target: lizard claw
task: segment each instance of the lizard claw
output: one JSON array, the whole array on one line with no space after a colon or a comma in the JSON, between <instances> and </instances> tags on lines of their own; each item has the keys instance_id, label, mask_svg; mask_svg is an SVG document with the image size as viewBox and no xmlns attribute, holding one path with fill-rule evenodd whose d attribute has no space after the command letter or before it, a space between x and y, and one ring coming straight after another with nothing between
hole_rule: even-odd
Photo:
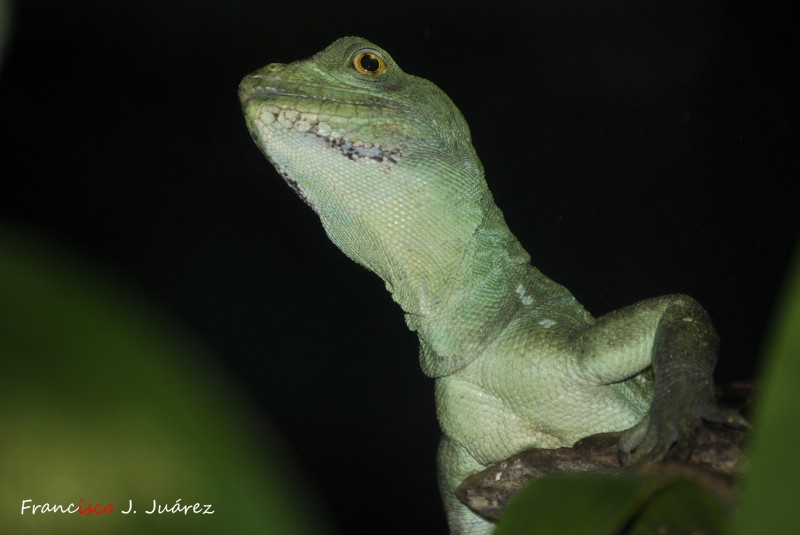
<instances>
[{"instance_id":1,"label":"lizard claw","mask_svg":"<svg viewBox=\"0 0 800 535\"><path fill-rule=\"evenodd\" d=\"M751 429L749 421L736 410L726 407L714 403L708 406L702 415L702 419L706 421L720 424L737 429Z\"/></svg>"},{"instance_id":2,"label":"lizard claw","mask_svg":"<svg viewBox=\"0 0 800 535\"><path fill-rule=\"evenodd\" d=\"M638 424L623 434L618 445L620 462L630 471L636 471L645 463L662 460L666 457L685 459L689 457L693 446L695 433L700 424L700 418L691 418L669 422L660 421L648 415Z\"/></svg>"}]
</instances>

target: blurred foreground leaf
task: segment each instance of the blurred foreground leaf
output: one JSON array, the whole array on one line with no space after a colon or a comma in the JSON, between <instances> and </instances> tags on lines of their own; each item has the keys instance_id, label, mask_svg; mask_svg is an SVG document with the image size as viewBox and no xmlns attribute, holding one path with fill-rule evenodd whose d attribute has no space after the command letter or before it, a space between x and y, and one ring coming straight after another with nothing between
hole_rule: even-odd
<instances>
[{"instance_id":1,"label":"blurred foreground leaf","mask_svg":"<svg viewBox=\"0 0 800 535\"><path fill-rule=\"evenodd\" d=\"M172 533L319 533L323 531L311 506L282 459L267 423L229 379L217 358L168 319L107 278L71 260L0 231L0 406L0 525L3 533ZM109 515L49 514L19 514L24 499L31 499L33 504L111 503L115 510ZM215 514L145 514L155 501L171 507L180 498L182 504L211 504ZM137 514L123 515L131 499Z\"/></svg>"},{"instance_id":2,"label":"blurred foreground leaf","mask_svg":"<svg viewBox=\"0 0 800 535\"><path fill-rule=\"evenodd\" d=\"M542 477L523 490L511 504L499 522L495 535L536 534L584 535L608 535L621 533L640 535L655 533L703 533L712 534L725 532L725 515L717 501L707 492L694 483L670 478L643 477L585 476L564 475Z\"/></svg>"},{"instance_id":3,"label":"blurred foreground leaf","mask_svg":"<svg viewBox=\"0 0 800 535\"><path fill-rule=\"evenodd\" d=\"M736 523L736 533L744 535L799 533L796 507L800 493L800 457L797 452L800 445L800 395L797 390L800 383L800 263L796 256L793 270L789 275L781 306L768 347L764 380L764 393L755 413L751 449L751 464L745 476L739 514Z\"/></svg>"}]
</instances>

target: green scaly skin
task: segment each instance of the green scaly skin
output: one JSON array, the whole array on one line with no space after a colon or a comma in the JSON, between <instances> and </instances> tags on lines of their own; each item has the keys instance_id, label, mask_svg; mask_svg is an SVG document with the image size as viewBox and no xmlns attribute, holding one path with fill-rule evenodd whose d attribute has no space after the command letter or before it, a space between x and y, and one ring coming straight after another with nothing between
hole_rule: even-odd
<instances>
[{"instance_id":1,"label":"green scaly skin","mask_svg":"<svg viewBox=\"0 0 800 535\"><path fill-rule=\"evenodd\" d=\"M365 40L348 36L309 59L288 64L271 64L245 77L239 90L247 125L257 145L294 190L317 213L328 236L346 255L382 278L395 301L403 308L408 327L419 335L422 372L435 379L437 414L443 434L439 455L440 486L452 533L491 533L492 525L461 505L452 491L465 477L525 449L569 446L591 434L628 429L619 446L623 459L633 464L670 455L687 456L692 435L702 418L733 421L714 404L712 375L717 353L717 336L704 310L689 296L673 295L647 300L594 319L566 289L541 274L508 228L490 193L465 120L449 98L431 82L404 73L384 50Z\"/></svg>"}]
</instances>

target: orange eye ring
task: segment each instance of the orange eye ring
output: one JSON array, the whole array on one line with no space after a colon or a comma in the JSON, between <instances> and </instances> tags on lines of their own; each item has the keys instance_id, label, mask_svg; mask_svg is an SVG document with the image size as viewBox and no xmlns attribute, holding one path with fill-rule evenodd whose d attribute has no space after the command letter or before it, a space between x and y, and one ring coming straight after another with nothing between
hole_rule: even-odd
<instances>
[{"instance_id":1,"label":"orange eye ring","mask_svg":"<svg viewBox=\"0 0 800 535\"><path fill-rule=\"evenodd\" d=\"M355 54L353 61L353 65L356 70L362 74L369 76L377 76L386 71L386 64L383 58L377 51L369 49L364 49Z\"/></svg>"}]
</instances>

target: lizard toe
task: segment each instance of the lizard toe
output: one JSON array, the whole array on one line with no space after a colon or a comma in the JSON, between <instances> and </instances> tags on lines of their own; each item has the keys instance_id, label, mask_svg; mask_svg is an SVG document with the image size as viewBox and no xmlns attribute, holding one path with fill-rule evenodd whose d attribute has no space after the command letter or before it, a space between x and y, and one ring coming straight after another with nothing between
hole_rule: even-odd
<instances>
[{"instance_id":1,"label":"lizard toe","mask_svg":"<svg viewBox=\"0 0 800 535\"><path fill-rule=\"evenodd\" d=\"M706 421L720 424L737 429L750 429L751 426L749 422L738 410L723 406L716 403L712 403L705 407L702 413L702 419Z\"/></svg>"}]
</instances>

